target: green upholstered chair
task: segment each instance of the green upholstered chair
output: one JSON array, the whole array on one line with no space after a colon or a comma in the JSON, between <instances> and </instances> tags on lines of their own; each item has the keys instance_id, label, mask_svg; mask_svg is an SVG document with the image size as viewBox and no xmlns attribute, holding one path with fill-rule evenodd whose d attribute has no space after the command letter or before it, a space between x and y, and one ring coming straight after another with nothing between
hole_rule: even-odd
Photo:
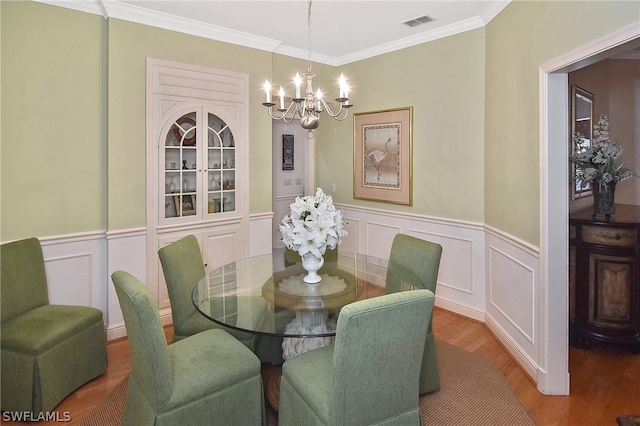
<instances>
[{"instance_id":1,"label":"green upholstered chair","mask_svg":"<svg viewBox=\"0 0 640 426\"><path fill-rule=\"evenodd\" d=\"M105 372L107 367L106 339L102 310L84 306L49 305L46 273L41 245L36 237L4 244L0 247L1 351L1 407L3 411L40 413L50 411L72 392L85 383Z\"/></svg>"},{"instance_id":2,"label":"green upholstered chair","mask_svg":"<svg viewBox=\"0 0 640 426\"><path fill-rule=\"evenodd\" d=\"M438 273L442 250L441 245L403 234L396 234L392 244L386 280L386 293L392 293L400 290L402 286L408 285L418 289L427 289L435 294ZM435 338L432 328L432 318L430 317L423 358L423 362L420 377L420 394L438 390L440 386L439 370L437 360Z\"/></svg>"},{"instance_id":3,"label":"green upholstered chair","mask_svg":"<svg viewBox=\"0 0 640 426\"><path fill-rule=\"evenodd\" d=\"M159 249L158 254L163 270L170 300L174 332L173 342L177 341L205 330L216 329L223 329L231 334L252 350L255 350L257 336L239 331L226 328L206 318L195 309L192 300L192 291L196 284L206 276L202 254L197 239L191 234ZM263 306L266 310L266 300ZM261 315L256 315L258 321Z\"/></svg>"},{"instance_id":4,"label":"green upholstered chair","mask_svg":"<svg viewBox=\"0 0 640 426\"><path fill-rule=\"evenodd\" d=\"M157 304L148 289L132 275L123 271L116 271L111 275L123 314L132 358L132 369L129 379L123 421L123 425L255 425L263 425L264 413L264 399L259 359L244 345L223 330L208 330L167 345L160 318Z\"/></svg>"},{"instance_id":5,"label":"green upholstered chair","mask_svg":"<svg viewBox=\"0 0 640 426\"><path fill-rule=\"evenodd\" d=\"M358 301L343 307L338 318L335 345L306 352L284 362L281 377L278 424L282 426L295 425L403 425L421 425L418 389L422 355L429 320L433 311L434 294L427 290L414 290Z\"/></svg>"}]
</instances>

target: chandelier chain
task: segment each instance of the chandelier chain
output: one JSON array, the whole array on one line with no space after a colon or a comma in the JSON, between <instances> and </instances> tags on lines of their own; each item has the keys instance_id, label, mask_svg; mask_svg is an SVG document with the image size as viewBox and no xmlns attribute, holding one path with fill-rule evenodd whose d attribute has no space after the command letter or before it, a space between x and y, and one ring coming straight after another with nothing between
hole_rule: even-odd
<instances>
[{"instance_id":1,"label":"chandelier chain","mask_svg":"<svg viewBox=\"0 0 640 426\"><path fill-rule=\"evenodd\" d=\"M311 72L311 54L312 50L311 39L311 14L312 0L308 0L308 22L307 20L308 27L308 72Z\"/></svg>"}]
</instances>

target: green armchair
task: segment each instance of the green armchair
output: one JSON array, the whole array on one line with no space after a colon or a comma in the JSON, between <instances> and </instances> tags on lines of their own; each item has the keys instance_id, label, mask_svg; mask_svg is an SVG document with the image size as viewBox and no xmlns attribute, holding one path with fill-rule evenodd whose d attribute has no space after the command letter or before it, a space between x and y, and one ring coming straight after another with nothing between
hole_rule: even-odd
<instances>
[{"instance_id":1,"label":"green armchair","mask_svg":"<svg viewBox=\"0 0 640 426\"><path fill-rule=\"evenodd\" d=\"M132 275L123 271L115 271L112 277L125 322L132 358L132 369L129 379L123 421L124 426L153 425L261 425L264 421L264 400L260 360L245 346L225 331L217 329L204 331L167 345L161 322L157 305L148 289Z\"/></svg>"},{"instance_id":2,"label":"green armchair","mask_svg":"<svg viewBox=\"0 0 640 426\"><path fill-rule=\"evenodd\" d=\"M36 413L51 411L66 397L80 386L105 372L107 367L106 338L102 311L96 308L81 306L49 305L46 273L41 245L36 237L4 244L0 247L1 279L0 291L1 307L1 407L2 411L21 412L26 411Z\"/></svg>"},{"instance_id":3,"label":"green armchair","mask_svg":"<svg viewBox=\"0 0 640 426\"><path fill-rule=\"evenodd\" d=\"M434 294L427 290L412 290L359 301L343 307L338 318L335 345L309 351L284 362L281 379L278 424L282 426L295 425L407 425L421 425L418 390L422 353L434 302Z\"/></svg>"},{"instance_id":4,"label":"green armchair","mask_svg":"<svg viewBox=\"0 0 640 426\"><path fill-rule=\"evenodd\" d=\"M409 285L417 289L427 289L435 294L439 267L442 251L441 245L403 234L396 234L392 244L386 280L386 293L393 293L400 290L402 285ZM432 328L432 317L430 316L428 326L428 332L426 337L420 379L420 394L434 391L440 389L440 379L437 359L435 337Z\"/></svg>"}]
</instances>

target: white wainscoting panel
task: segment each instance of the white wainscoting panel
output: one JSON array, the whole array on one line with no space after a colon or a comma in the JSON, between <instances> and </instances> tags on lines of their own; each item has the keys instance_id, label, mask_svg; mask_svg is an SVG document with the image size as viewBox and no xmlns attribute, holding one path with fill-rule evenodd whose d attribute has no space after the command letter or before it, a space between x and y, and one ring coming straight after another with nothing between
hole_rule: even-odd
<instances>
[{"instance_id":1,"label":"white wainscoting panel","mask_svg":"<svg viewBox=\"0 0 640 426\"><path fill-rule=\"evenodd\" d=\"M443 254L441 259L438 277L438 286L437 290L438 306L448 309L465 316L471 317L480 321L484 320L485 301L484 274L483 232L476 230L470 230L466 228L445 230L448 234L442 233L442 229L437 232L430 232L411 229L407 234L439 244L443 247Z\"/></svg>"},{"instance_id":2,"label":"white wainscoting panel","mask_svg":"<svg viewBox=\"0 0 640 426\"><path fill-rule=\"evenodd\" d=\"M147 284L146 273L146 228L132 229L107 233L108 253L108 271L107 275L108 283L108 299L109 305L107 338L110 340L117 338L126 336L126 331L122 314L111 276L114 271L123 270L130 273L143 283ZM166 323L166 313L162 321Z\"/></svg>"},{"instance_id":3,"label":"white wainscoting panel","mask_svg":"<svg viewBox=\"0 0 640 426\"><path fill-rule=\"evenodd\" d=\"M364 243L365 247L363 253L383 259L389 259L389 256L392 242L395 235L401 232L401 227L392 222L386 223L378 221L371 221L370 219L363 223L365 239Z\"/></svg>"},{"instance_id":4,"label":"white wainscoting panel","mask_svg":"<svg viewBox=\"0 0 640 426\"><path fill-rule=\"evenodd\" d=\"M439 272L436 305L464 316L484 322L534 380L540 375L540 318L539 249L500 231L482 224L386 211L347 205L336 205L342 210L349 235L341 248L387 259L393 239L398 232L439 243L444 247ZM110 276L115 270L126 270L146 284L147 244L146 228L126 230L41 238L52 303L82 304L103 309L108 326L107 339L113 339L126 335L123 318ZM270 252L272 239L272 212L251 215L249 245L251 256ZM164 324L171 323L170 309L162 309L161 315Z\"/></svg>"},{"instance_id":5,"label":"white wainscoting panel","mask_svg":"<svg viewBox=\"0 0 640 426\"><path fill-rule=\"evenodd\" d=\"M272 235L273 213L267 213L250 215L249 222L249 256L252 257L264 254L268 254L272 252Z\"/></svg>"},{"instance_id":6,"label":"white wainscoting panel","mask_svg":"<svg viewBox=\"0 0 640 426\"><path fill-rule=\"evenodd\" d=\"M352 217L348 217L343 215L344 229L347 233L347 237L344 237L341 245L339 250L355 253L359 252L359 246L360 236L359 234L360 220L356 218Z\"/></svg>"},{"instance_id":7,"label":"white wainscoting panel","mask_svg":"<svg viewBox=\"0 0 640 426\"><path fill-rule=\"evenodd\" d=\"M501 232L487 227L486 238L487 273L486 277L487 299L486 323L512 354L532 377L536 379L541 349L539 335L540 320L539 297L539 253L538 249Z\"/></svg>"},{"instance_id":8,"label":"white wainscoting panel","mask_svg":"<svg viewBox=\"0 0 640 426\"><path fill-rule=\"evenodd\" d=\"M89 306L97 308L103 311L105 323L107 319L107 296L105 275L106 269L106 246L103 232L40 238L44 257L50 304L59 304Z\"/></svg>"},{"instance_id":9,"label":"white wainscoting panel","mask_svg":"<svg viewBox=\"0 0 640 426\"><path fill-rule=\"evenodd\" d=\"M488 259L490 281L488 292L490 305L500 313L503 318L510 322L527 341L534 345L533 327L534 323L534 283L535 275L532 269L518 260L493 246L489 246Z\"/></svg>"},{"instance_id":10,"label":"white wainscoting panel","mask_svg":"<svg viewBox=\"0 0 640 426\"><path fill-rule=\"evenodd\" d=\"M484 231L482 225L468 222L450 221L430 217L378 210L347 205L337 205L343 212L343 216L348 223L349 239L349 251L357 251L381 258L388 259L393 239L397 233L403 233L441 244L444 248L439 271L436 304L446 309L483 322L485 307L485 286ZM344 242L340 249L346 249Z\"/></svg>"}]
</instances>

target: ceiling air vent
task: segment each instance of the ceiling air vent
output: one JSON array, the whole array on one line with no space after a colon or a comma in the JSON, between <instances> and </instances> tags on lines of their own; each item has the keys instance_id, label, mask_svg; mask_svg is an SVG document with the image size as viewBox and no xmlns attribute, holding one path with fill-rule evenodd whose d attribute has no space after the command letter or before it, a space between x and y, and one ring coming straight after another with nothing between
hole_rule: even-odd
<instances>
[{"instance_id":1,"label":"ceiling air vent","mask_svg":"<svg viewBox=\"0 0 640 426\"><path fill-rule=\"evenodd\" d=\"M404 22L402 23L410 27L414 27L420 25L433 21L433 18L430 17L426 15L419 17L418 17Z\"/></svg>"}]
</instances>

